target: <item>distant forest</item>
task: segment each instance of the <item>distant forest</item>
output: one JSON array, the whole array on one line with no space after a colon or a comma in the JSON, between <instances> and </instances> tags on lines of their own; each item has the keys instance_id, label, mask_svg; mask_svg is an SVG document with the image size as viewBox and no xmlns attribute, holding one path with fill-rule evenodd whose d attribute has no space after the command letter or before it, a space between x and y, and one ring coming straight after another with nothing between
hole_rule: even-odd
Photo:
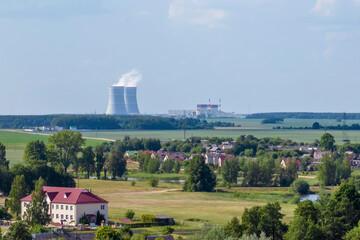
<instances>
[{"instance_id":1,"label":"distant forest","mask_svg":"<svg viewBox=\"0 0 360 240\"><path fill-rule=\"evenodd\" d=\"M59 126L68 129L72 126L75 126L79 129L123 129L146 130L171 130L187 128L188 129L211 129L215 127L233 127L234 123L216 122L207 122L206 120L194 119L181 119L167 118L155 116L127 116L129 115L119 116L93 115L8 115L6 116L0 116L0 128L5 129L19 129L46 126Z\"/></svg>"},{"instance_id":2,"label":"distant forest","mask_svg":"<svg viewBox=\"0 0 360 240\"><path fill-rule=\"evenodd\" d=\"M306 112L275 112L271 113L256 113L248 115L246 118L255 119L283 119L287 118L304 119L335 119L340 120L344 118L344 113L326 113ZM356 120L360 120L360 113L346 113L346 119Z\"/></svg>"}]
</instances>

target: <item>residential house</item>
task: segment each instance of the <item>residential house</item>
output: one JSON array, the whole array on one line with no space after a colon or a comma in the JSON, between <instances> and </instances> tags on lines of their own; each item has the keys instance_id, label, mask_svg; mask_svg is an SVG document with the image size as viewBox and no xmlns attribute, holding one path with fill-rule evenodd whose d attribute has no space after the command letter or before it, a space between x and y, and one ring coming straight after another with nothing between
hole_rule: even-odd
<instances>
[{"instance_id":1,"label":"residential house","mask_svg":"<svg viewBox=\"0 0 360 240\"><path fill-rule=\"evenodd\" d=\"M218 159L218 163L219 167L222 167L224 164L225 160L233 157L235 155L233 154L227 154L225 155L220 155Z\"/></svg>"},{"instance_id":2,"label":"residential house","mask_svg":"<svg viewBox=\"0 0 360 240\"><path fill-rule=\"evenodd\" d=\"M107 223L108 215L108 201L105 200L97 196L84 188L77 188L55 187L44 186L43 190L46 196L46 200L49 205L49 213L51 218L51 222L64 224L67 225L75 225L79 223L79 219L85 214L89 219L90 223L96 223L96 215L98 211L103 214ZM23 219L26 211L27 207L31 206L31 194L19 200L21 201L21 215Z\"/></svg>"},{"instance_id":3,"label":"residential house","mask_svg":"<svg viewBox=\"0 0 360 240\"><path fill-rule=\"evenodd\" d=\"M297 165L299 171L301 170L301 166L302 166L300 159L296 158L283 158L281 162L281 164L280 162L282 168L287 168L287 163L293 163L291 162L296 161L296 165Z\"/></svg>"},{"instance_id":4,"label":"residential house","mask_svg":"<svg viewBox=\"0 0 360 240\"><path fill-rule=\"evenodd\" d=\"M220 155L219 153L206 153L205 156L205 163L208 164L214 164L212 165L218 164L218 160Z\"/></svg>"}]
</instances>

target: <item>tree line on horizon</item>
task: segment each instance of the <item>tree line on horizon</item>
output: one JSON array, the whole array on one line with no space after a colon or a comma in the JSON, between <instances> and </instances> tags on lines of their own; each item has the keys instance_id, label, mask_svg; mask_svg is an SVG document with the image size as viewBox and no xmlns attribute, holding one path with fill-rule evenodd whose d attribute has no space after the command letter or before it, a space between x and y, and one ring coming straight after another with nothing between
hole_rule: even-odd
<instances>
[{"instance_id":1,"label":"tree line on horizon","mask_svg":"<svg viewBox=\"0 0 360 240\"><path fill-rule=\"evenodd\" d=\"M0 117L0 129L15 129L32 128L46 126L57 126L69 129L71 126L75 126L79 129L89 129L93 130L112 129L122 129L145 130L164 130L187 129L211 129L215 127L234 127L234 123L220 122L221 121L211 122L206 122L208 121L194 118L179 119L145 115L127 115L117 116L95 115L5 115Z\"/></svg>"}]
</instances>

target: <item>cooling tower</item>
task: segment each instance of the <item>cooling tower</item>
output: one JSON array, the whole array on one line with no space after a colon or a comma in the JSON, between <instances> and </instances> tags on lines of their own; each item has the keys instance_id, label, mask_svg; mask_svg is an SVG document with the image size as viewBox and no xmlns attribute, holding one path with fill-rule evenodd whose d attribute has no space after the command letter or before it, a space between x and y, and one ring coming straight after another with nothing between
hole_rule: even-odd
<instances>
[{"instance_id":1,"label":"cooling tower","mask_svg":"<svg viewBox=\"0 0 360 240\"><path fill-rule=\"evenodd\" d=\"M139 112L137 102L137 95L136 97L137 88L135 87L126 87L125 90L125 103L128 115L129 114L139 114Z\"/></svg>"},{"instance_id":2,"label":"cooling tower","mask_svg":"<svg viewBox=\"0 0 360 240\"><path fill-rule=\"evenodd\" d=\"M109 98L108 105L106 113L108 115L122 115L127 114L127 112L125 104L124 91L125 87L123 86L110 86L109 89Z\"/></svg>"}]
</instances>

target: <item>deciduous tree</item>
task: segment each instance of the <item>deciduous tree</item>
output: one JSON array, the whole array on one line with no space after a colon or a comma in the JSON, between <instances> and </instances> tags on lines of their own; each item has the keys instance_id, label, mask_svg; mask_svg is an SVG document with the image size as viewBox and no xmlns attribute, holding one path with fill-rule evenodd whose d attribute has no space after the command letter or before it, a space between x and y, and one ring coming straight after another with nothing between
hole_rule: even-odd
<instances>
[{"instance_id":1,"label":"deciduous tree","mask_svg":"<svg viewBox=\"0 0 360 240\"><path fill-rule=\"evenodd\" d=\"M46 198L45 194L43 190L43 186L45 185L45 181L40 176L39 180L36 181L35 186L35 190L32 192L31 197L31 203L27 207L24 215L25 221L27 224L32 225L38 224L45 225L50 222L50 216L48 212L49 206L46 200Z\"/></svg>"},{"instance_id":2,"label":"deciduous tree","mask_svg":"<svg viewBox=\"0 0 360 240\"><path fill-rule=\"evenodd\" d=\"M49 137L49 143L53 144L55 147L59 157L60 162L63 166L65 171L66 172L76 154L81 151L81 147L84 145L85 141L86 140L82 138L82 136L80 132L74 132L70 130L63 130Z\"/></svg>"},{"instance_id":3,"label":"deciduous tree","mask_svg":"<svg viewBox=\"0 0 360 240\"><path fill-rule=\"evenodd\" d=\"M46 165L47 163L47 148L44 142L43 141L35 140L36 141L32 141L27 144L24 153L24 161L27 163L34 165Z\"/></svg>"},{"instance_id":4,"label":"deciduous tree","mask_svg":"<svg viewBox=\"0 0 360 240\"><path fill-rule=\"evenodd\" d=\"M240 171L238 160L235 158L229 158L231 159L226 159L223 166L221 167L222 169L222 176L225 183L230 187L234 184L237 184L237 180L239 169Z\"/></svg>"},{"instance_id":5,"label":"deciduous tree","mask_svg":"<svg viewBox=\"0 0 360 240\"><path fill-rule=\"evenodd\" d=\"M215 175L208 165L205 164L205 160L203 156L199 155L198 155L193 158L194 159L189 160L189 162L186 168L186 172L187 174L186 179L184 185L184 190L187 191L192 192L205 191L209 192L213 190L216 184L216 179Z\"/></svg>"},{"instance_id":6,"label":"deciduous tree","mask_svg":"<svg viewBox=\"0 0 360 240\"><path fill-rule=\"evenodd\" d=\"M11 186L11 190L9 195L9 199L7 203L13 213L15 213L17 217L21 211L21 204L20 199L21 199L27 196L28 192L28 188L25 179L24 175L19 175L15 177Z\"/></svg>"},{"instance_id":7,"label":"deciduous tree","mask_svg":"<svg viewBox=\"0 0 360 240\"><path fill-rule=\"evenodd\" d=\"M114 179L116 179L116 177L120 177L125 173L126 169L126 161L122 153L117 149L113 149L110 154L109 161L109 170L111 171L113 180Z\"/></svg>"}]
</instances>

